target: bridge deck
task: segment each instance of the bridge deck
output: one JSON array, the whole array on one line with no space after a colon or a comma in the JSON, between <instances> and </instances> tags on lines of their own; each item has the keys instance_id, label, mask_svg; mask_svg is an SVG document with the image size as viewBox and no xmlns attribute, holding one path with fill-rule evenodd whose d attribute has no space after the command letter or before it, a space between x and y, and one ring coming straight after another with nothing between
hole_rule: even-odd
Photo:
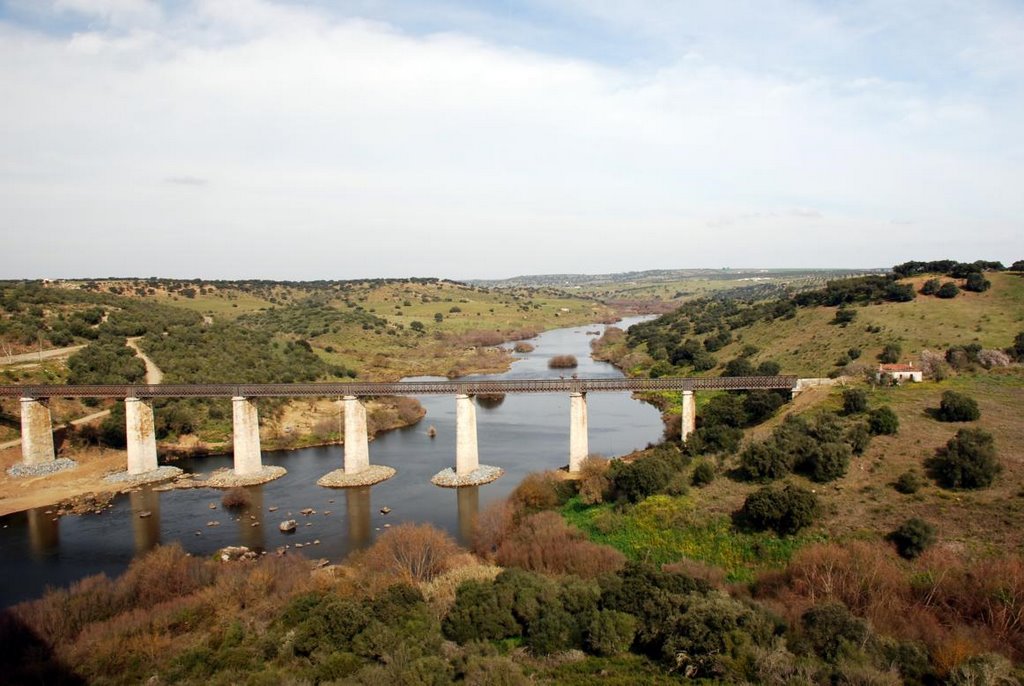
<instances>
[{"instance_id":1,"label":"bridge deck","mask_svg":"<svg viewBox=\"0 0 1024 686\"><path fill-rule=\"evenodd\" d=\"M355 382L256 384L176 384L140 385L0 385L0 397L62 398L124 398L128 397L151 398L174 397L318 397L412 395L440 395L496 393L535 393L718 390L795 389L797 385L797 376L754 376L750 377L663 377L655 379L626 378L604 379L553 379L406 382L383 383Z\"/></svg>"}]
</instances>

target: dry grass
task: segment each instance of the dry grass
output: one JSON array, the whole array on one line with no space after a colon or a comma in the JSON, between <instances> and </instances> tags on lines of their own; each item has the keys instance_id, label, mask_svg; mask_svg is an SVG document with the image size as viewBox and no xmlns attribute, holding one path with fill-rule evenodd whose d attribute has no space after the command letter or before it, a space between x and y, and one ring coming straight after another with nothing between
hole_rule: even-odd
<instances>
[{"instance_id":1,"label":"dry grass","mask_svg":"<svg viewBox=\"0 0 1024 686\"><path fill-rule=\"evenodd\" d=\"M567 524L558 512L546 511L526 517L513 532L508 535L496 551L496 561L503 566L512 566L548 574L572 574L585 578L592 578L621 569L626 560L624 555L610 546L599 545L588 540L583 532Z\"/></svg>"},{"instance_id":2,"label":"dry grass","mask_svg":"<svg viewBox=\"0 0 1024 686\"><path fill-rule=\"evenodd\" d=\"M553 369L559 369L576 368L578 365L578 361L576 357L572 355L556 355L549 359L548 366Z\"/></svg>"}]
</instances>

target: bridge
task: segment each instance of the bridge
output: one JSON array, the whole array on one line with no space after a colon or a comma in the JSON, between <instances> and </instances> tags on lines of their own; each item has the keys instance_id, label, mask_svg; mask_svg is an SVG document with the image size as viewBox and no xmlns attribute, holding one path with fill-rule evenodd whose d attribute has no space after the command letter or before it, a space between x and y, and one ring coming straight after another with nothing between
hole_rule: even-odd
<instances>
[{"instance_id":1,"label":"bridge","mask_svg":"<svg viewBox=\"0 0 1024 686\"><path fill-rule=\"evenodd\" d=\"M588 453L587 393L679 391L683 400L681 434L684 441L696 426L695 392L713 390L788 390L795 395L802 382L794 376L755 376L747 377L684 377L591 379L569 378L552 379L427 381L383 383L363 382L256 384L69 385L0 385L0 397L20 397L23 467L42 470L56 459L49 402L53 398L113 398L125 401L128 476L143 482L147 474L158 474L153 398L231 398L233 407L233 447L234 459L231 483L259 484L284 474L284 470L262 466L257 405L254 401L260 398L341 398L344 409L344 466L319 481L328 486L363 486L392 476L394 469L370 465L365 407L359 398L402 395L454 395L456 402L456 456L451 475L435 482L451 486L485 483L484 471L496 478L500 470L480 467L477 445L476 408L473 396L487 394L532 393L568 393L570 400L570 433L569 472L577 472Z\"/></svg>"}]
</instances>

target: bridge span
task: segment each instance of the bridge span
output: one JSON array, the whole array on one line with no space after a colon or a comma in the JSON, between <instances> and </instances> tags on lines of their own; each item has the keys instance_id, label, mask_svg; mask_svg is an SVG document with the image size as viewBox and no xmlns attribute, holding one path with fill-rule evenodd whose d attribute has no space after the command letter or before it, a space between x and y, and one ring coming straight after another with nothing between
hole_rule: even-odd
<instances>
[{"instance_id":1,"label":"bridge span","mask_svg":"<svg viewBox=\"0 0 1024 686\"><path fill-rule=\"evenodd\" d=\"M453 486L477 484L496 477L500 470L480 466L477 448L476 409L473 397L485 394L534 393L568 393L570 400L570 437L569 472L576 472L588 454L587 393L679 391L682 399L681 435L684 442L696 425L695 392L714 390L787 390L795 394L801 386L796 376L752 376L748 377L664 377L653 379L627 378L418 381L386 383L371 382L248 384L75 385L0 385L0 397L20 397L21 408L22 458L21 471L46 473L46 465L56 462L49 402L51 398L112 398L124 400L127 426L127 476L143 482L148 474L158 475L153 398L232 398L234 473L225 483L256 484L278 477L285 471L262 466L257 406L254 401L260 398L296 398L325 397L341 398L344 411L344 467L322 478L320 484L331 486L366 485L393 475L391 468L370 465L365 408L359 398L401 395L454 395L456 402L456 451L454 468L435 476L435 483Z\"/></svg>"}]
</instances>

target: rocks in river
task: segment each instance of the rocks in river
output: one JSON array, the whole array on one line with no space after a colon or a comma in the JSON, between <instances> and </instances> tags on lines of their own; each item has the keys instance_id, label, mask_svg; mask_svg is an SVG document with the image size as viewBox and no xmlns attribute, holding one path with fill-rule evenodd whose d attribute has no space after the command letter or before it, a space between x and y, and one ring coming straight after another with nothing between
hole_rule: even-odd
<instances>
[{"instance_id":1,"label":"rocks in river","mask_svg":"<svg viewBox=\"0 0 1024 686\"><path fill-rule=\"evenodd\" d=\"M427 432L427 436L431 438L435 438L437 434L437 432L436 428L432 425L428 427Z\"/></svg>"},{"instance_id":2,"label":"rocks in river","mask_svg":"<svg viewBox=\"0 0 1024 686\"><path fill-rule=\"evenodd\" d=\"M143 510L145 511L140 511L138 514L139 518L148 518L148 517L152 516L152 512L147 510Z\"/></svg>"},{"instance_id":3,"label":"rocks in river","mask_svg":"<svg viewBox=\"0 0 1024 686\"><path fill-rule=\"evenodd\" d=\"M295 531L297 527L297 522L294 520L285 520L280 523L279 528L281 532L287 533L291 533Z\"/></svg>"},{"instance_id":4,"label":"rocks in river","mask_svg":"<svg viewBox=\"0 0 1024 686\"><path fill-rule=\"evenodd\" d=\"M260 526L260 522L259 521L255 521L250 524L251 527L256 527Z\"/></svg>"},{"instance_id":5,"label":"rocks in river","mask_svg":"<svg viewBox=\"0 0 1024 686\"><path fill-rule=\"evenodd\" d=\"M391 508L385 506L381 508L380 509L380 513L385 515L391 512Z\"/></svg>"},{"instance_id":6,"label":"rocks in river","mask_svg":"<svg viewBox=\"0 0 1024 686\"><path fill-rule=\"evenodd\" d=\"M228 546L218 551L218 555L222 562L255 560L259 555L245 546Z\"/></svg>"},{"instance_id":7,"label":"rocks in river","mask_svg":"<svg viewBox=\"0 0 1024 686\"><path fill-rule=\"evenodd\" d=\"M215 527L220 526L220 522L218 521L208 521L206 525L208 527Z\"/></svg>"},{"instance_id":8,"label":"rocks in river","mask_svg":"<svg viewBox=\"0 0 1024 686\"><path fill-rule=\"evenodd\" d=\"M211 503L207 506L212 510L216 510L217 509L217 505L215 503Z\"/></svg>"},{"instance_id":9,"label":"rocks in river","mask_svg":"<svg viewBox=\"0 0 1024 686\"><path fill-rule=\"evenodd\" d=\"M315 509L309 508L305 508L301 510L300 509L300 514L304 515L305 516L309 516L316 513Z\"/></svg>"},{"instance_id":10,"label":"rocks in river","mask_svg":"<svg viewBox=\"0 0 1024 686\"><path fill-rule=\"evenodd\" d=\"M274 512L278 510L280 508L277 506L272 506L268 507L268 509L269 512Z\"/></svg>"}]
</instances>

